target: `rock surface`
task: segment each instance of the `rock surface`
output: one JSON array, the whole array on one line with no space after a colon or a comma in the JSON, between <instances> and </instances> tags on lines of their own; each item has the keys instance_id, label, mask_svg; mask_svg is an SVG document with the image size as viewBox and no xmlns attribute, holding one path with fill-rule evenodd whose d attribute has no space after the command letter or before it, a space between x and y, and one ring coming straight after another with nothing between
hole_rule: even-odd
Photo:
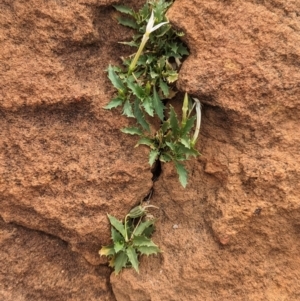
<instances>
[{"instance_id":1,"label":"rock surface","mask_svg":"<svg viewBox=\"0 0 300 301\"><path fill-rule=\"evenodd\" d=\"M1 1L0 34L3 38L0 53L1 70L0 107L0 123L1 127L0 146L0 216L7 222L13 222L28 228L45 232L60 238L69 243L73 249L84 255L87 260L93 264L100 264L98 252L102 244L107 244L110 236L106 213L122 217L134 205L147 195L152 185L146 150L142 148L133 148L135 140L121 133L119 129L129 124L118 112L105 111L102 107L108 103L114 92L104 71L110 63L118 63L119 57L126 49L117 42L131 35L130 31L119 27L116 21L115 10L111 7L100 6L108 3L85 1L47 1L31 0L29 1Z\"/></svg>"},{"instance_id":2,"label":"rock surface","mask_svg":"<svg viewBox=\"0 0 300 301\"><path fill-rule=\"evenodd\" d=\"M154 185L154 193L151 203L161 208L152 212L158 219L154 240L164 252L160 255L141 258L140 275L127 269L118 277L111 275L112 294L109 283L109 271L98 258L98 249L109 241L109 227L106 216L107 212L120 218L148 192L152 184L145 148L133 148L135 140L118 131L129 122L117 112L108 112L102 109L114 93L104 71L109 63L119 63L118 57L132 51L116 42L127 39L132 33L117 24L115 11L109 5L116 1L98 0L64 1L16 0L1 0L0 33L1 39L0 60L0 174L0 258L0 301L54 300L102 300L117 301L246 300L300 300L300 261L299 257L300 215L299 193L300 189L300 134L298 130L300 95L300 2L296 0L257 1L177 0L168 13L171 22L186 33L185 40L191 51L181 70L177 88L199 98L203 104L203 121L198 147L203 155L187 163L190 179L186 190L180 188L176 174L171 165L163 165L163 173ZM137 6L145 1L125 1ZM180 111L180 102L173 105Z\"/></svg>"},{"instance_id":3,"label":"rock surface","mask_svg":"<svg viewBox=\"0 0 300 301\"><path fill-rule=\"evenodd\" d=\"M0 262L0 300L3 301L13 300L18 301L40 300L47 301L59 301L63 300L70 301L88 300L95 301L114 301L115 299L111 291L108 279L110 272L109 268L105 266L93 267L79 255L69 250L66 243L59 239L36 231L26 229L19 226L5 224L0 218L0 247L1 251Z\"/></svg>"},{"instance_id":4,"label":"rock surface","mask_svg":"<svg viewBox=\"0 0 300 301\"><path fill-rule=\"evenodd\" d=\"M186 190L179 188L173 168L168 165L163 165L163 173L154 187L155 191L152 204L160 207L159 220L154 240L163 250L162 255L142 259L140 275L128 269L120 277L110 276L117 301L131 301L146 300L156 301L166 300L300 300L300 283L299 234L300 205L299 201L300 181L300 134L298 128L300 113L300 2L291 0L267 1L198 1L177 0L167 14L171 22L186 33L185 40L190 48L191 54L183 64L178 83L178 88L199 98L203 104L203 114L201 136L198 145L203 155L197 160L193 160L188 163L190 179Z\"/></svg>"}]
</instances>

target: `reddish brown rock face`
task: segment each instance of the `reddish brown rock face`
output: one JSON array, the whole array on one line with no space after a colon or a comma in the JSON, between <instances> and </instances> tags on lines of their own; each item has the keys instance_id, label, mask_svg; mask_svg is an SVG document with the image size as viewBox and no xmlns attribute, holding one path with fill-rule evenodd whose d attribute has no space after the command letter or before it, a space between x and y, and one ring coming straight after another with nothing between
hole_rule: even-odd
<instances>
[{"instance_id":1,"label":"reddish brown rock face","mask_svg":"<svg viewBox=\"0 0 300 301\"><path fill-rule=\"evenodd\" d=\"M142 257L140 275L128 269L118 277L110 276L113 292L118 301L163 300L299 300L299 255L300 215L299 204L300 134L298 130L300 94L300 2L289 0L267 1L193 1L177 0L168 13L169 20L183 32L191 53L182 66L177 87L200 99L203 105L201 136L197 145L203 156L188 163L189 183L186 189L180 187L177 176L171 165L163 165L161 177L155 182L152 203L161 209L150 213L158 217L157 231L153 239L164 252L158 256ZM115 300L109 288L107 268L92 266L101 263L97 253L101 245L108 243L110 234L106 213L121 217L147 194L152 185L146 149L133 147L136 140L118 131L130 122L115 112L106 112L102 108L114 94L104 71L109 63L118 64L120 56L133 51L117 43L132 34L117 24L115 11L109 6L111 1L5 1L0 2L0 77L1 81L0 94L0 216L5 220L0 222L0 296L5 300L59 300L63 291L71 291L65 300ZM179 111L182 104L173 104ZM63 269L67 276L59 274Z\"/></svg>"},{"instance_id":2,"label":"reddish brown rock face","mask_svg":"<svg viewBox=\"0 0 300 301\"><path fill-rule=\"evenodd\" d=\"M102 107L109 102L113 92L105 71L109 63L118 64L121 53L128 51L116 42L131 35L130 31L121 28L117 25L114 8L102 6L109 5L108 1L70 1L32 1L1 1L0 32L1 39L0 62L0 123L1 127L0 146L0 215L5 221L50 234L66 242L70 248L64 252L76 251L90 263L96 265L101 263L98 253L101 245L109 243L109 227L106 215L108 212L120 218L149 192L152 184L146 149L134 148L135 140L121 133L119 129L129 124L118 112L105 111ZM34 280L20 289L17 285L11 287L16 291L12 296L8 294L6 300L19 300L24 293L24 300L33 300L26 297L27 293ZM9 247L3 265L14 265L16 253ZM11 281L20 282L28 270L23 273L10 274ZM30 261L35 259L29 256L27 249L23 254ZM62 260L71 260L67 255ZM47 291L47 286L39 289ZM107 288L103 288L103 294L107 292ZM40 266L44 264L40 257ZM69 273L76 278L76 273ZM62 284L68 290L67 284ZM42 248L47 249L46 244Z\"/></svg>"},{"instance_id":3,"label":"reddish brown rock face","mask_svg":"<svg viewBox=\"0 0 300 301\"><path fill-rule=\"evenodd\" d=\"M178 88L200 99L203 105L201 136L198 145L203 157L189 162L189 183L186 190L179 188L172 166L164 165L162 174L155 186L154 205L160 206L158 229L154 240L164 252L156 258L143 258L140 275L128 270L118 278L112 275L111 280L117 300L141 300L142 291L146 300L299 300L300 285L296 280L300 276L299 243L300 139L298 128L300 113L300 1L191 1L177 0L168 13L169 20L177 27L185 32L185 40L190 48L191 54L184 63L180 72Z\"/></svg>"}]
</instances>

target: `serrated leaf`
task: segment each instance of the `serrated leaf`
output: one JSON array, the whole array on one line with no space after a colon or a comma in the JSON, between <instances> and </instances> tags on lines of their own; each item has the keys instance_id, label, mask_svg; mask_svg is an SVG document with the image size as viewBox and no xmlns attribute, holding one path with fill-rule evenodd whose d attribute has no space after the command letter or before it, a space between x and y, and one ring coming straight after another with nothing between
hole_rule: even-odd
<instances>
[{"instance_id":1,"label":"serrated leaf","mask_svg":"<svg viewBox=\"0 0 300 301\"><path fill-rule=\"evenodd\" d=\"M170 123L172 132L174 137L178 137L177 136L179 132L179 125L178 118L175 112L173 107L171 105L170 107Z\"/></svg>"},{"instance_id":2,"label":"serrated leaf","mask_svg":"<svg viewBox=\"0 0 300 301\"><path fill-rule=\"evenodd\" d=\"M153 149L155 150L151 150L149 154L149 163L151 167L156 160L158 156L159 152L157 149Z\"/></svg>"},{"instance_id":3,"label":"serrated leaf","mask_svg":"<svg viewBox=\"0 0 300 301\"><path fill-rule=\"evenodd\" d=\"M128 99L124 104L123 111L123 115L127 116L128 117L134 118L135 117L132 110L132 106L129 101Z\"/></svg>"},{"instance_id":4,"label":"serrated leaf","mask_svg":"<svg viewBox=\"0 0 300 301\"><path fill-rule=\"evenodd\" d=\"M182 163L175 162L175 166L178 174L179 176L179 180L182 186L185 188L187 184L187 172L185 168Z\"/></svg>"},{"instance_id":5,"label":"serrated leaf","mask_svg":"<svg viewBox=\"0 0 300 301\"><path fill-rule=\"evenodd\" d=\"M166 78L168 82L168 83L172 83L178 80L178 73L175 71L168 71L167 76L166 74Z\"/></svg>"},{"instance_id":6,"label":"serrated leaf","mask_svg":"<svg viewBox=\"0 0 300 301\"><path fill-rule=\"evenodd\" d=\"M109 64L108 71L108 77L112 83L114 87L118 89L119 90L124 90L125 87L123 83L119 77L115 72L112 66L110 65Z\"/></svg>"},{"instance_id":7,"label":"serrated leaf","mask_svg":"<svg viewBox=\"0 0 300 301\"><path fill-rule=\"evenodd\" d=\"M172 52L177 53L178 48L178 44L175 42L171 43L169 45L172 51Z\"/></svg>"},{"instance_id":8,"label":"serrated leaf","mask_svg":"<svg viewBox=\"0 0 300 301\"><path fill-rule=\"evenodd\" d=\"M117 254L116 255L114 261L114 267L116 276L120 271L121 271L124 266L125 268L128 260L128 257L126 253L123 251L121 251Z\"/></svg>"},{"instance_id":9,"label":"serrated leaf","mask_svg":"<svg viewBox=\"0 0 300 301\"><path fill-rule=\"evenodd\" d=\"M162 130L164 134L166 133L169 128L170 130L170 124L169 120L165 121L164 121L161 127Z\"/></svg>"},{"instance_id":10,"label":"serrated leaf","mask_svg":"<svg viewBox=\"0 0 300 301\"><path fill-rule=\"evenodd\" d=\"M109 245L111 246L104 246L100 249L99 254L101 256L110 256L115 254L114 245Z\"/></svg>"},{"instance_id":11,"label":"serrated leaf","mask_svg":"<svg viewBox=\"0 0 300 301\"><path fill-rule=\"evenodd\" d=\"M128 80L127 83L128 87L132 92L135 95L140 99L143 99L145 97L145 93L143 88L137 84L134 83L130 80Z\"/></svg>"},{"instance_id":12,"label":"serrated leaf","mask_svg":"<svg viewBox=\"0 0 300 301\"><path fill-rule=\"evenodd\" d=\"M174 159L168 154L164 153L160 155L160 161L162 162L166 162L164 163L172 161Z\"/></svg>"},{"instance_id":13,"label":"serrated leaf","mask_svg":"<svg viewBox=\"0 0 300 301\"><path fill-rule=\"evenodd\" d=\"M146 247L156 246L157 248L157 245L150 239L144 236L135 236L133 239L133 245L136 246L148 246Z\"/></svg>"},{"instance_id":14,"label":"serrated leaf","mask_svg":"<svg viewBox=\"0 0 300 301\"><path fill-rule=\"evenodd\" d=\"M169 88L167 84L160 78L159 82L159 86L163 93L165 97L168 97L169 93Z\"/></svg>"},{"instance_id":15,"label":"serrated leaf","mask_svg":"<svg viewBox=\"0 0 300 301\"><path fill-rule=\"evenodd\" d=\"M159 75L155 72L151 70L150 73L149 72L151 78L154 79L158 77Z\"/></svg>"},{"instance_id":16,"label":"serrated leaf","mask_svg":"<svg viewBox=\"0 0 300 301\"><path fill-rule=\"evenodd\" d=\"M171 150L175 152L176 151L176 147L174 143L166 141L165 143Z\"/></svg>"},{"instance_id":17,"label":"serrated leaf","mask_svg":"<svg viewBox=\"0 0 300 301\"><path fill-rule=\"evenodd\" d=\"M178 52L181 56L185 55L189 55L189 51L187 49L183 44L180 44L178 48Z\"/></svg>"},{"instance_id":18,"label":"serrated leaf","mask_svg":"<svg viewBox=\"0 0 300 301\"><path fill-rule=\"evenodd\" d=\"M128 257L130 262L135 270L139 273L139 263L136 251L135 250L132 246L129 246L126 251Z\"/></svg>"},{"instance_id":19,"label":"serrated leaf","mask_svg":"<svg viewBox=\"0 0 300 301\"><path fill-rule=\"evenodd\" d=\"M113 227L111 227L111 236L114 243L118 242L119 241L123 241L124 239L122 235Z\"/></svg>"},{"instance_id":20,"label":"serrated leaf","mask_svg":"<svg viewBox=\"0 0 300 301\"><path fill-rule=\"evenodd\" d=\"M152 226L146 227L147 228L143 231L143 235L149 238L150 238L155 230L155 229L154 225L150 225Z\"/></svg>"},{"instance_id":21,"label":"serrated leaf","mask_svg":"<svg viewBox=\"0 0 300 301\"><path fill-rule=\"evenodd\" d=\"M126 134L135 135L142 135L142 132L140 128L134 127L129 127L121 129L122 132Z\"/></svg>"},{"instance_id":22,"label":"serrated leaf","mask_svg":"<svg viewBox=\"0 0 300 301\"><path fill-rule=\"evenodd\" d=\"M146 97L143 102L142 104L146 112L149 116L153 117L154 112L152 103L152 99L150 97Z\"/></svg>"},{"instance_id":23,"label":"serrated leaf","mask_svg":"<svg viewBox=\"0 0 300 301\"><path fill-rule=\"evenodd\" d=\"M153 103L154 109L156 113L162 122L164 119L164 108L165 108L156 90L155 86L153 86Z\"/></svg>"},{"instance_id":24,"label":"serrated leaf","mask_svg":"<svg viewBox=\"0 0 300 301\"><path fill-rule=\"evenodd\" d=\"M122 5L113 5L114 8L118 11L122 13L123 13L127 14L132 15L134 14L132 9L126 6Z\"/></svg>"},{"instance_id":25,"label":"serrated leaf","mask_svg":"<svg viewBox=\"0 0 300 301\"><path fill-rule=\"evenodd\" d=\"M192 148L188 148L183 145L184 144L179 144L177 147L177 152L180 156L180 154L184 154L186 157L193 156L195 157L199 155L199 153L196 149Z\"/></svg>"},{"instance_id":26,"label":"serrated leaf","mask_svg":"<svg viewBox=\"0 0 300 301\"><path fill-rule=\"evenodd\" d=\"M141 145L146 145L150 147L153 147L154 145L154 143L152 139L145 137L141 138L137 143L136 146Z\"/></svg>"},{"instance_id":27,"label":"serrated leaf","mask_svg":"<svg viewBox=\"0 0 300 301\"><path fill-rule=\"evenodd\" d=\"M166 59L163 55L158 61L158 63L157 64L161 71L163 69L166 63Z\"/></svg>"},{"instance_id":28,"label":"serrated leaf","mask_svg":"<svg viewBox=\"0 0 300 301\"><path fill-rule=\"evenodd\" d=\"M191 144L190 139L189 139L186 137L182 137L180 140L180 141L185 147L189 149L191 146Z\"/></svg>"},{"instance_id":29,"label":"serrated leaf","mask_svg":"<svg viewBox=\"0 0 300 301\"><path fill-rule=\"evenodd\" d=\"M114 249L116 253L117 253L122 250L124 249L124 243L121 241L117 242L114 244Z\"/></svg>"},{"instance_id":30,"label":"serrated leaf","mask_svg":"<svg viewBox=\"0 0 300 301\"><path fill-rule=\"evenodd\" d=\"M114 217L108 214L107 215L112 226L121 233L121 234L125 239L125 229L123 223L118 220Z\"/></svg>"},{"instance_id":31,"label":"serrated leaf","mask_svg":"<svg viewBox=\"0 0 300 301\"><path fill-rule=\"evenodd\" d=\"M196 120L196 116L194 116L192 117L187 119L186 122L185 126L181 129L181 134L182 136L186 136L190 132L194 125Z\"/></svg>"},{"instance_id":32,"label":"serrated leaf","mask_svg":"<svg viewBox=\"0 0 300 301\"><path fill-rule=\"evenodd\" d=\"M115 262L115 256L113 256L109 261L109 267L110 267L114 268Z\"/></svg>"},{"instance_id":33,"label":"serrated leaf","mask_svg":"<svg viewBox=\"0 0 300 301\"><path fill-rule=\"evenodd\" d=\"M149 220L141 223L140 224L137 228L134 233L135 236L138 236L144 234L144 232L148 227L152 226L155 222L155 220Z\"/></svg>"},{"instance_id":34,"label":"serrated leaf","mask_svg":"<svg viewBox=\"0 0 300 301\"><path fill-rule=\"evenodd\" d=\"M137 249L140 253L148 256L149 255L156 254L161 252L160 249L156 246L157 247L151 246L153 247L140 246L142 247L137 247Z\"/></svg>"},{"instance_id":35,"label":"serrated leaf","mask_svg":"<svg viewBox=\"0 0 300 301\"><path fill-rule=\"evenodd\" d=\"M140 108L140 102L138 98L135 99L134 108L134 115L138 122L146 131L150 132L150 128L148 123L146 121L143 113L141 109Z\"/></svg>"},{"instance_id":36,"label":"serrated leaf","mask_svg":"<svg viewBox=\"0 0 300 301\"><path fill-rule=\"evenodd\" d=\"M135 20L134 19L130 19L125 17L121 17L117 18L117 19L119 23L120 24L124 26L129 27L133 29L139 29L139 27Z\"/></svg>"},{"instance_id":37,"label":"serrated leaf","mask_svg":"<svg viewBox=\"0 0 300 301\"><path fill-rule=\"evenodd\" d=\"M112 99L104 108L105 109L110 109L115 108L121 105L122 105L123 101L122 99L117 97L117 98Z\"/></svg>"}]
</instances>

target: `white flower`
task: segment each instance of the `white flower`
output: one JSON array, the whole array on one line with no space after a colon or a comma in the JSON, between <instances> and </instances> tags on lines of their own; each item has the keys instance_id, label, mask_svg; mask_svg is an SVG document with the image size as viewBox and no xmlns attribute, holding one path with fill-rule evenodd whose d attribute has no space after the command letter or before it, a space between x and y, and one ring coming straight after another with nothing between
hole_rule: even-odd
<instances>
[{"instance_id":1,"label":"white flower","mask_svg":"<svg viewBox=\"0 0 300 301\"><path fill-rule=\"evenodd\" d=\"M146 28L146 32L145 35L146 33L149 37L150 33L151 33L165 24L169 23L167 22L163 22L153 27L155 20L153 10L152 11L152 12Z\"/></svg>"},{"instance_id":2,"label":"white flower","mask_svg":"<svg viewBox=\"0 0 300 301\"><path fill-rule=\"evenodd\" d=\"M152 11L150 18L146 27L146 31L144 35L143 36L141 43L137 52L134 58L129 67L129 74L131 74L135 68L137 62L149 38L150 33L151 33L159 28L164 25L168 23L169 22L163 22L153 27L155 20L153 10Z\"/></svg>"}]
</instances>

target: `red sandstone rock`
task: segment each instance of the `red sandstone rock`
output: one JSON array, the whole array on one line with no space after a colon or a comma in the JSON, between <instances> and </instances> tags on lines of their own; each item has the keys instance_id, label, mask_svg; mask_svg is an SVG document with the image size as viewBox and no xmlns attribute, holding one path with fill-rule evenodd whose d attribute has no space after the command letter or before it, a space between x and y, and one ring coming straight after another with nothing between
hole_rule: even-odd
<instances>
[{"instance_id":1,"label":"red sandstone rock","mask_svg":"<svg viewBox=\"0 0 300 301\"><path fill-rule=\"evenodd\" d=\"M152 202L161 209L152 213L159 218L153 240L162 248L163 254L141 258L140 275L127 269L118 277L110 277L117 301L220 300L240 301L249 300L299 300L299 236L300 230L299 190L299 153L300 135L298 129L299 112L300 2L295 0L255 1L177 0L168 13L171 22L186 33L185 39L191 51L180 72L178 87L199 98L204 105L201 135L198 146L203 156L188 163L190 179L186 189L181 188L172 165L163 164L163 173L156 183ZM116 112L106 112L102 108L114 93L103 71L109 63L117 63L119 56L131 50L116 42L130 37L130 32L117 25L115 11L102 6L114 2L97 0L67 1L5 1L0 2L0 77L1 81L0 94L0 215L5 220L22 226L7 225L1 222L0 239L0 297L6 301L59 300L62 295L67 300L115 300L105 281L109 271L104 267L96 268L85 262L81 254L92 264L99 264L98 249L109 241L109 227L105 213L110 213L120 218L149 191L152 184L145 148L133 149L134 140L118 131L129 122ZM50 236L26 228L38 230L56 236ZM69 244L68 250L62 240ZM66 276L59 274L64 269ZM180 103L173 105L180 109Z\"/></svg>"},{"instance_id":2,"label":"red sandstone rock","mask_svg":"<svg viewBox=\"0 0 300 301\"><path fill-rule=\"evenodd\" d=\"M164 252L157 257L143 258L139 275L128 269L119 277L111 276L114 293L118 301L138 301L143 291L146 300L215 300L299 300L300 285L298 279L300 274L299 243L300 139L299 125L300 111L300 18L300 2L287 0L271 1L195 1L177 0L168 13L169 20L186 34L185 39L190 48L191 54L184 63L180 72L178 87L200 99L204 106L201 134L198 144L202 156L197 160L191 160L188 165L190 178L186 190L179 187L174 170L171 165L164 165L162 174L155 186L153 204L160 207L158 229L153 239ZM178 230L171 227L174 223L182 225Z\"/></svg>"},{"instance_id":3,"label":"red sandstone rock","mask_svg":"<svg viewBox=\"0 0 300 301\"><path fill-rule=\"evenodd\" d=\"M0 140L0 214L6 222L13 222L28 228L45 232L60 238L69 243L73 249L83 254L92 263L97 265L100 261L98 251L102 245L109 242L109 227L106 213L113 214L120 218L147 194L152 184L146 148L134 148L135 140L121 133L119 129L129 124L128 120L120 116L119 112L106 111L102 107L108 103L114 92L110 84L105 71L109 63L119 63L119 56L127 50L117 42L130 35L129 31L121 28L116 22L114 9L94 5L86 5L93 3L56 1L44 2L37 0L29 1L5 1L1 3L0 32L4 38L0 52L1 71L0 106L1 135Z\"/></svg>"}]
</instances>

